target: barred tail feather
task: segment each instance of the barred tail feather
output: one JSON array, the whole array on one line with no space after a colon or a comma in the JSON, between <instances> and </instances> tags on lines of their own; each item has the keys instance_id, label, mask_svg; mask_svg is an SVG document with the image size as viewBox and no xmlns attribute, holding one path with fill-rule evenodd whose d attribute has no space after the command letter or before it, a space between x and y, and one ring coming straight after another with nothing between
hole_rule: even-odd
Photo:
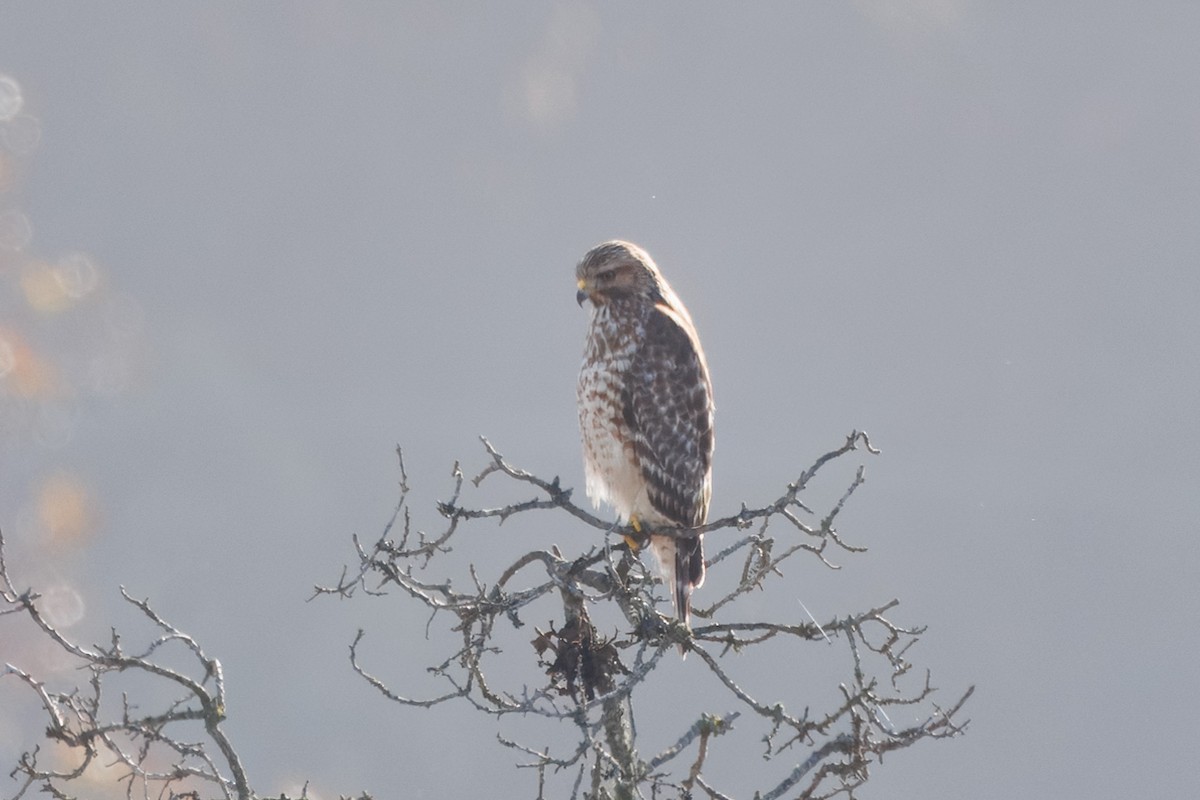
<instances>
[{"instance_id":1,"label":"barred tail feather","mask_svg":"<svg viewBox=\"0 0 1200 800\"><path fill-rule=\"evenodd\" d=\"M677 616L684 624L690 628L691 593L703 584L705 576L705 569L702 540L697 538L679 538L675 542L674 589L674 603Z\"/></svg>"},{"instance_id":2,"label":"barred tail feather","mask_svg":"<svg viewBox=\"0 0 1200 800\"><path fill-rule=\"evenodd\" d=\"M702 541L699 537L694 538L659 536L652 536L652 548L669 592L676 617L690 629L691 596L694 589L704 582L705 570ZM681 644L680 653L686 655L686 651Z\"/></svg>"}]
</instances>

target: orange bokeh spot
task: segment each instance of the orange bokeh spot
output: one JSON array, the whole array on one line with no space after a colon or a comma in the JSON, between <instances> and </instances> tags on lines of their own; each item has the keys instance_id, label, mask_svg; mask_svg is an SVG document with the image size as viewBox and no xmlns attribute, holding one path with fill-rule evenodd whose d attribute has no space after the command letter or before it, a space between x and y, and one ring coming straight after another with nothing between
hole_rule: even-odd
<instances>
[{"instance_id":1,"label":"orange bokeh spot","mask_svg":"<svg viewBox=\"0 0 1200 800\"><path fill-rule=\"evenodd\" d=\"M79 546L93 530L96 518L94 501L89 490L74 476L60 473L51 477L44 482L38 494L37 511L41 529L48 540L55 545Z\"/></svg>"},{"instance_id":2,"label":"orange bokeh spot","mask_svg":"<svg viewBox=\"0 0 1200 800\"><path fill-rule=\"evenodd\" d=\"M14 331L0 328L0 392L6 389L26 398L46 398L54 395L58 392L59 382L53 366L39 357L19 334Z\"/></svg>"}]
</instances>

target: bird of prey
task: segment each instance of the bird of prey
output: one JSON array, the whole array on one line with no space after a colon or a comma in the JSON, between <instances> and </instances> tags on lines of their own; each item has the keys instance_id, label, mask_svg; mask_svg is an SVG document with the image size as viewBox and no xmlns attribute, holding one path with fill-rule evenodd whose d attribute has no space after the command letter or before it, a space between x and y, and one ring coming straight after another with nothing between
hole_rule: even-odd
<instances>
[{"instance_id":1,"label":"bird of prey","mask_svg":"<svg viewBox=\"0 0 1200 800\"><path fill-rule=\"evenodd\" d=\"M591 300L592 313L577 390L587 493L595 506L606 503L614 509L619 520L648 535L679 619L688 626L693 591L706 577L701 534L685 532L706 522L711 492L711 471L714 442L714 408L712 388L705 357L690 315L648 254L635 244L612 240L590 250L576 266L577 301ZM673 535L654 533L675 528Z\"/></svg>"}]
</instances>

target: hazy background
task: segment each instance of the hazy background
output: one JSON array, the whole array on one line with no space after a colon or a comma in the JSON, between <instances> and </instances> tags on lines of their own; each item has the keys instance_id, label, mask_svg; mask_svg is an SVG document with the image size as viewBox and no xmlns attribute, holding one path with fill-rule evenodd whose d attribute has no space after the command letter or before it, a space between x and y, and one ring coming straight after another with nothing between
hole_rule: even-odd
<instances>
[{"instance_id":1,"label":"hazy background","mask_svg":"<svg viewBox=\"0 0 1200 800\"><path fill-rule=\"evenodd\" d=\"M1189 796L1199 784L1197 720L1200 321L1200 5L861 0L759 4L530 3L483 9L452 4L4 3L0 7L0 445L0 511L14 577L45 592L58 621L86 642L142 628L116 588L144 597L224 663L231 701L227 726L262 794L294 791L307 778L318 797L369 790L382 797L533 796L534 783L495 742L496 724L459 705L429 712L389 705L349 671L345 650L357 627L368 628L367 665L399 689L433 690L421 668L444 650L421 642L426 615L398 599L303 602L352 557L350 534L376 535L395 502L395 443L404 444L417 523L432 529L456 458L472 473L482 466L481 433L523 468L581 483L573 390L587 317L574 303L573 264L591 245L619 235L646 246L690 308L708 352L718 403L714 513L770 500L816 456L863 427L884 453L868 460L868 480L841 520L844 536L871 549L837 573L798 563L773 614L795 618L797 596L821 619L899 596L898 622L930 625L910 659L931 671L944 703L975 683L968 736L899 752L876 771L863 797L959 798ZM481 565L536 546L585 547L587 531L554 514L473 529L459 551ZM0 681L0 761L7 769L42 726L30 692ZM18 619L0 618L0 660L74 681ZM685 702L704 665L672 662L653 686L667 708ZM792 648L759 669L794 678L789 708L806 705L808 648ZM709 778L732 793L761 763L751 734L746 757L715 764ZM698 710L729 711L728 699L697 687ZM519 676L537 682L531 649L512 649ZM535 746L565 734L536 726Z\"/></svg>"}]
</instances>

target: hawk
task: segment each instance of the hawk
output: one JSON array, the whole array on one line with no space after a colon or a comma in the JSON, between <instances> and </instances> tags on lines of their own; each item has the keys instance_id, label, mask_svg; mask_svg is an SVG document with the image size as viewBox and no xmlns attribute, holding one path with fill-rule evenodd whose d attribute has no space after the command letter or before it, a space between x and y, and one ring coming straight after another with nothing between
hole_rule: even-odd
<instances>
[{"instance_id":1,"label":"hawk","mask_svg":"<svg viewBox=\"0 0 1200 800\"><path fill-rule=\"evenodd\" d=\"M706 522L711 492L711 467L714 444L714 402L706 360L689 313L645 250L626 241L609 241L590 250L576 266L577 301L591 300L592 313L577 390L587 492L595 507L607 502L621 520L648 534L678 618L688 626L691 593L704 582L705 568L701 534L655 535L655 529L699 527Z\"/></svg>"}]
</instances>

